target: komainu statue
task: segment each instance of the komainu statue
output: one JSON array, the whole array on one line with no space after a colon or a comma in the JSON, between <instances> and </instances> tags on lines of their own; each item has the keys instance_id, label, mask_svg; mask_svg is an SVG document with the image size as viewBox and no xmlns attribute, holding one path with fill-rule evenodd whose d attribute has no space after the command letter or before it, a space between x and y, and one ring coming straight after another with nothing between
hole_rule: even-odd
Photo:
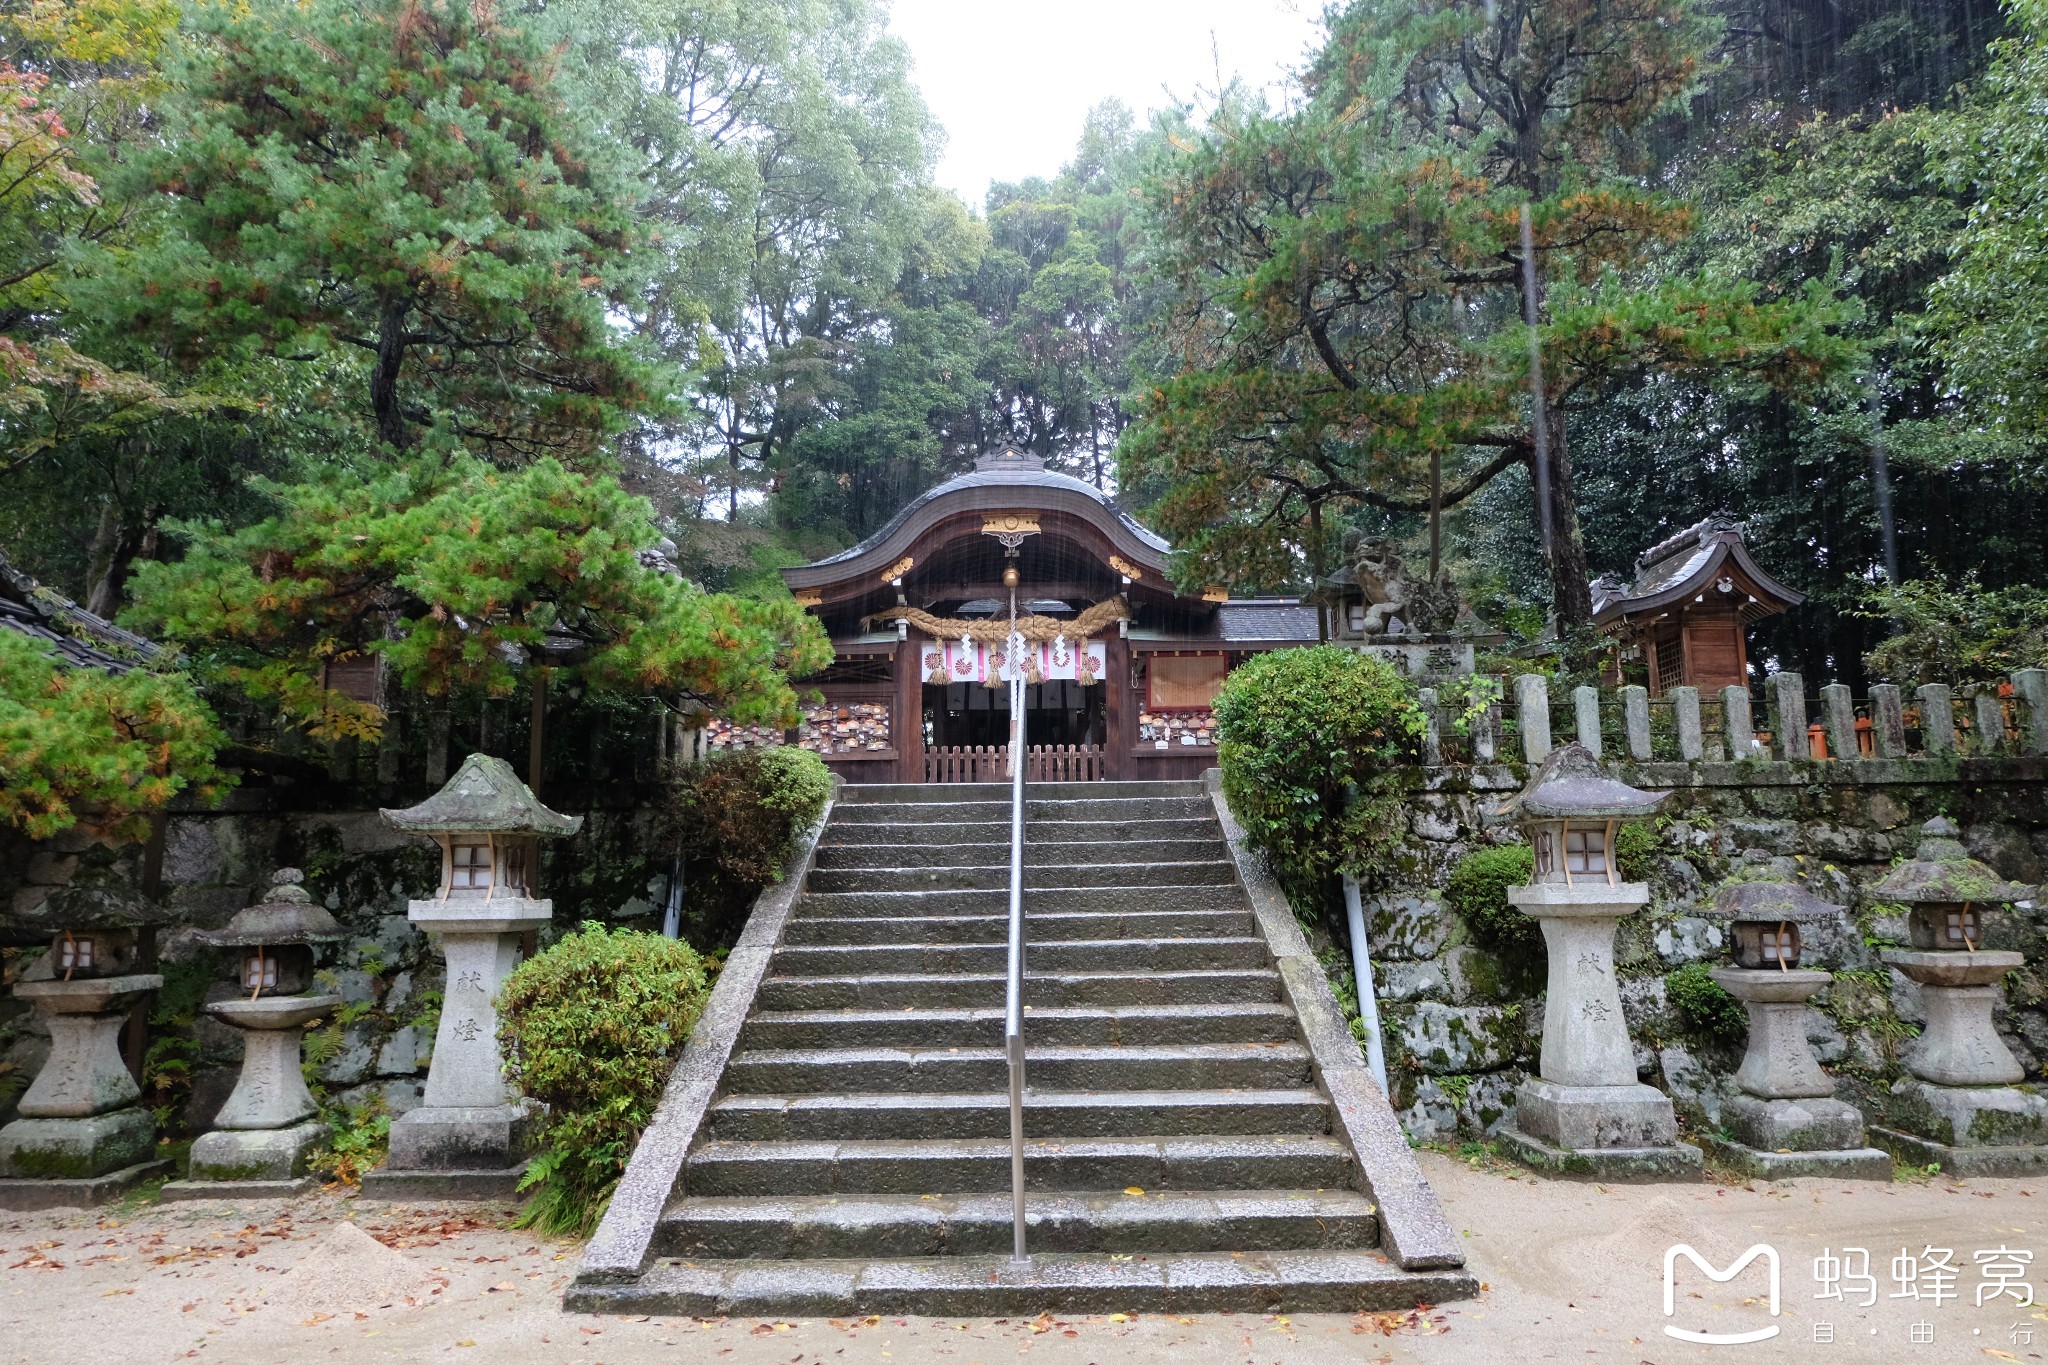
<instances>
[{"instance_id":1,"label":"komainu statue","mask_svg":"<svg viewBox=\"0 0 2048 1365\"><path fill-rule=\"evenodd\" d=\"M1353 570L1367 606L1364 631L1367 636L1447 633L1454 628L1463 606L1447 571L1440 571L1435 580L1410 578L1393 543L1384 537L1363 538L1348 547L1354 556Z\"/></svg>"}]
</instances>

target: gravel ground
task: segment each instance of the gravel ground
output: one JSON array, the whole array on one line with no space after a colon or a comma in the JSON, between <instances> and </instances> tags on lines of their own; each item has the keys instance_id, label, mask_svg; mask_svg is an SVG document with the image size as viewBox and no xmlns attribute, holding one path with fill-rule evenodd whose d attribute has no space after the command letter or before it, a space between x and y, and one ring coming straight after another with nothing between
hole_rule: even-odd
<instances>
[{"instance_id":1,"label":"gravel ground","mask_svg":"<svg viewBox=\"0 0 2048 1365\"><path fill-rule=\"evenodd\" d=\"M741 1365L827 1365L929 1361L981 1365L1028 1356L1044 1365L1139 1361L1296 1362L1692 1361L1911 1362L2048 1359L2048 1308L2018 1302L2020 1280L2048 1297L2048 1180L1908 1183L1888 1186L1806 1180L1781 1185L1605 1187L1553 1182L1424 1153L1422 1159L1488 1288L1479 1301L1386 1315L1047 1316L1033 1320L860 1319L787 1321L593 1318L561 1313L558 1298L574 1268L577 1246L509 1229L507 1209L378 1205L328 1193L285 1206L147 1205L94 1213L0 1214L0 1361L112 1364L217 1359L258 1362L482 1359L619 1365L676 1358ZM1680 1240L1720 1267L1757 1241L1773 1245L1782 1262L1781 1316L1769 1317L1761 1263L1722 1286L1687 1265L1678 1280L1675 1317L1662 1314L1662 1256ZM1842 1299L1816 1300L1815 1262L1852 1246L1869 1251L1870 1289L1844 1279ZM1739 1346L1695 1345L1666 1337L1665 1325L1728 1334L1778 1326L1776 1338ZM2000 1248L2034 1257L2003 1278L1977 1259ZM1894 1258L1912 1256L1919 1298L1901 1296Z\"/></svg>"}]
</instances>

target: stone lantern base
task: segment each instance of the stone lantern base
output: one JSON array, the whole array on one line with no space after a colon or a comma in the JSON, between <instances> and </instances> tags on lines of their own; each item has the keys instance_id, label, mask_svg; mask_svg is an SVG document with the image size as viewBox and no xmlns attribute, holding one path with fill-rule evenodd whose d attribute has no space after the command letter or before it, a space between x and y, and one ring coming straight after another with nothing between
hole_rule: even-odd
<instances>
[{"instance_id":1,"label":"stone lantern base","mask_svg":"<svg viewBox=\"0 0 2048 1365\"><path fill-rule=\"evenodd\" d=\"M1958 1087L1934 1084L1912 1076L1893 1085L1895 1126L1872 1126L1871 1139L1909 1166L1939 1165L1942 1172L1959 1176L1998 1177L2035 1176L2048 1171L2048 1088L2033 1084L2001 1086Z\"/></svg>"},{"instance_id":2,"label":"stone lantern base","mask_svg":"<svg viewBox=\"0 0 2048 1365\"><path fill-rule=\"evenodd\" d=\"M1712 979L1745 1005L1749 1019L1747 1051L1735 1079L1742 1092L1725 1103L1722 1118L1730 1138L1708 1137L1701 1140L1717 1157L1752 1178L1779 1179L1814 1176L1842 1179L1890 1180L1892 1172L1891 1154L1867 1144L1863 1116L1854 1106L1833 1097L1834 1083L1814 1058L1805 1036L1806 1001L1832 979L1827 972L1808 969L1721 968L1711 970Z\"/></svg>"},{"instance_id":3,"label":"stone lantern base","mask_svg":"<svg viewBox=\"0 0 2048 1365\"><path fill-rule=\"evenodd\" d=\"M53 1042L52 1054L18 1105L22 1117L0 1129L0 1210L23 1211L63 1207L87 1207L116 1200L139 1182L165 1173L172 1163L156 1159L156 1133L149 1114L137 1105L141 1093L126 1068L117 1045L120 1027L134 1003L163 983L160 975L140 974L109 978L23 981L15 987L15 996L32 1004L49 1021Z\"/></svg>"},{"instance_id":4,"label":"stone lantern base","mask_svg":"<svg viewBox=\"0 0 2048 1365\"><path fill-rule=\"evenodd\" d=\"M1703 1157L1699 1148L1676 1140L1676 1121L1670 1099L1652 1086L1640 1084L1568 1086L1538 1078L1526 1082L1517 1090L1515 1118L1497 1134L1500 1144L1515 1159L1545 1174L1611 1182L1695 1180L1703 1173Z\"/></svg>"}]
</instances>

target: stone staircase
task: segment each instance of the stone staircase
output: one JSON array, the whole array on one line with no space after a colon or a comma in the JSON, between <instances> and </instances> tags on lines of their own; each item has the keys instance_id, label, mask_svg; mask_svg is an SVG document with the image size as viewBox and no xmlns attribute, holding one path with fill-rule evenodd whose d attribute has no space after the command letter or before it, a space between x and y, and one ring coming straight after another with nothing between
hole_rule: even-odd
<instances>
[{"instance_id":1,"label":"stone staircase","mask_svg":"<svg viewBox=\"0 0 2048 1365\"><path fill-rule=\"evenodd\" d=\"M973 1316L1041 1311L1340 1310L1401 1307L1471 1293L1471 1279L1452 1264L1405 1270L1382 1250L1382 1219L1319 1071L1202 783L1090 783L1035 786L1027 806L1026 1154L1031 1270L1012 1268L1007 1068L1003 1049L1010 795L1004 786L843 787L715 1084L684 1076L704 1112L668 1143L681 1166L656 1210L647 1179L623 1189L567 1300L571 1309L708 1314L908 1313ZM652 1220L621 1261L618 1232ZM673 1086L659 1126L687 1099Z\"/></svg>"}]
</instances>

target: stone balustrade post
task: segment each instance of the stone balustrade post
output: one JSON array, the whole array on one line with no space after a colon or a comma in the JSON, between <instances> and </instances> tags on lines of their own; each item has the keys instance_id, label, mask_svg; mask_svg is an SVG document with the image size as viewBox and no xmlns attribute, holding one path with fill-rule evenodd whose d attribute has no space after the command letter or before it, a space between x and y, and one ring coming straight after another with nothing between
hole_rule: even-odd
<instances>
[{"instance_id":1,"label":"stone balustrade post","mask_svg":"<svg viewBox=\"0 0 2048 1365\"><path fill-rule=\"evenodd\" d=\"M1721 690L1725 729L1730 761L1742 761L1760 757L1754 730L1750 694L1746 688L1731 685Z\"/></svg>"},{"instance_id":2,"label":"stone balustrade post","mask_svg":"<svg viewBox=\"0 0 2048 1365\"><path fill-rule=\"evenodd\" d=\"M1648 761L1652 756L1652 739L1648 695L1645 688L1631 685L1622 687L1620 693L1623 708L1626 743L1629 755L1635 761Z\"/></svg>"},{"instance_id":3,"label":"stone balustrade post","mask_svg":"<svg viewBox=\"0 0 2048 1365\"><path fill-rule=\"evenodd\" d=\"M1681 759L1688 762L1699 762L1704 756L1703 730L1698 689L1690 686L1672 687L1667 693L1672 703L1679 750ZM1730 757L1745 757L1742 753Z\"/></svg>"},{"instance_id":4,"label":"stone balustrade post","mask_svg":"<svg viewBox=\"0 0 2048 1365\"><path fill-rule=\"evenodd\" d=\"M2012 675L2014 694L2025 706L2025 724L2021 731L2023 752L2029 755L2048 754L2048 672L2038 668L2019 670Z\"/></svg>"},{"instance_id":5,"label":"stone balustrade post","mask_svg":"<svg viewBox=\"0 0 2048 1365\"><path fill-rule=\"evenodd\" d=\"M1441 724L1438 695L1434 688L1419 689L1418 698L1424 716L1424 730L1422 738L1423 762L1428 766L1437 766L1442 763Z\"/></svg>"},{"instance_id":6,"label":"stone balustrade post","mask_svg":"<svg viewBox=\"0 0 2048 1365\"><path fill-rule=\"evenodd\" d=\"M1474 761L1480 763L1494 763L1498 758L1499 710L1499 701L1490 702L1472 717L1470 724L1470 737Z\"/></svg>"},{"instance_id":7,"label":"stone balustrade post","mask_svg":"<svg viewBox=\"0 0 2048 1365\"><path fill-rule=\"evenodd\" d=\"M1974 725L1973 750L1979 756L1996 755L2004 751L2006 722L2003 703L1994 690L1988 687L1977 690L1972 697Z\"/></svg>"},{"instance_id":8,"label":"stone balustrade post","mask_svg":"<svg viewBox=\"0 0 2048 1365\"><path fill-rule=\"evenodd\" d=\"M1844 761L1860 758L1860 749L1856 737L1856 721L1852 690L1844 684L1831 683L1821 689L1826 735L1831 758ZM1795 756L1787 751L1784 756L1789 760Z\"/></svg>"},{"instance_id":9,"label":"stone balustrade post","mask_svg":"<svg viewBox=\"0 0 2048 1365\"><path fill-rule=\"evenodd\" d=\"M1577 740L1596 757L1602 757L1601 722L1598 688L1588 685L1581 685L1572 692Z\"/></svg>"},{"instance_id":10,"label":"stone balustrade post","mask_svg":"<svg viewBox=\"0 0 2048 1365\"><path fill-rule=\"evenodd\" d=\"M1907 750L1902 693L1896 685L1880 684L1871 687L1871 715L1875 755L1879 759L1899 759L1907 756Z\"/></svg>"},{"instance_id":11,"label":"stone balustrade post","mask_svg":"<svg viewBox=\"0 0 2048 1365\"><path fill-rule=\"evenodd\" d=\"M1543 675L1523 674L1514 679L1517 710L1517 721L1524 761L1532 765L1541 763L1551 750L1550 710L1547 680Z\"/></svg>"},{"instance_id":12,"label":"stone balustrade post","mask_svg":"<svg viewBox=\"0 0 2048 1365\"><path fill-rule=\"evenodd\" d=\"M1770 722L1774 733L1777 757L1783 761L1794 762L1808 758L1807 716L1803 677L1797 673L1781 672L1772 675L1766 680Z\"/></svg>"},{"instance_id":13,"label":"stone balustrade post","mask_svg":"<svg viewBox=\"0 0 2048 1365\"><path fill-rule=\"evenodd\" d=\"M1923 747L1929 756L1953 754L1957 748L1957 738L1952 707L1952 691L1947 685L1927 684L1916 689L1915 695L1919 714Z\"/></svg>"}]
</instances>

